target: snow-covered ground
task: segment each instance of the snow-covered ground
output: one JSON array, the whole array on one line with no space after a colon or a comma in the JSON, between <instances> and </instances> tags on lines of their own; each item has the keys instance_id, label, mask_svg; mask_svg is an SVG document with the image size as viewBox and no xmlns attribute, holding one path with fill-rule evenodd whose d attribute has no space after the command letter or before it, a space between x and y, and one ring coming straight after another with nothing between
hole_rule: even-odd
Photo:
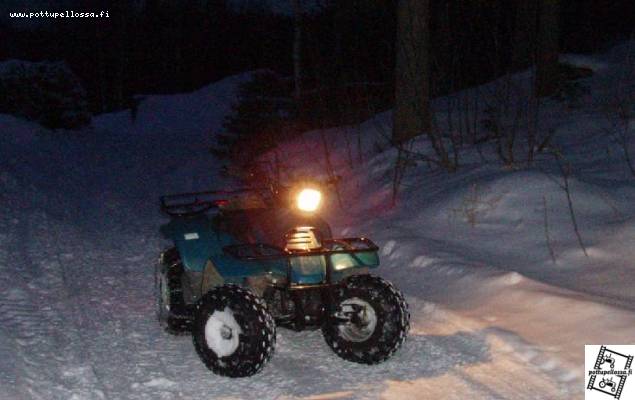
<instances>
[{"instance_id":1,"label":"snow-covered ground","mask_svg":"<svg viewBox=\"0 0 635 400\"><path fill-rule=\"evenodd\" d=\"M455 175L431 170L424 163L407 171L396 207L390 207L395 152L382 151L390 124L389 114L381 114L361 125L309 133L277 150L289 170L324 174L326 167L321 134L331 150L329 164L343 179L338 191L345 207L332 200L324 212L339 235L368 235L379 244L383 267L378 271L403 290L411 307L412 325L409 339L393 359L376 367L345 363L329 350L318 331L298 333L280 329L275 356L259 375L236 380L214 376L201 364L188 337L173 337L161 331L154 317L153 272L158 252L166 245L157 232L164 219L157 208L159 194L227 185L207 149L235 97L237 84L247 79L247 75L231 77L190 94L145 97L134 122L127 111L95 117L92 128L77 132L53 132L10 116L0 115L0 338L0 397L8 399L267 399L432 398L455 399L582 399L584 388L584 344L635 344L634 183L619 148L605 131L610 122L600 107L610 93L625 92L634 98L635 89L622 74L630 68L625 59L635 47L627 44L600 58L566 57L566 61L594 68L595 74L588 82L591 92L575 110L554 102L543 107L540 129L555 130L553 146L561 147L573 170L569 182L580 235L589 256L585 256L575 236L559 169L551 156L541 155L533 167L513 170L502 168L488 148L482 150L486 163L472 150L463 154L464 166ZM427 151L423 138L416 149ZM444 98L434 104L442 112Z\"/></svg>"}]
</instances>

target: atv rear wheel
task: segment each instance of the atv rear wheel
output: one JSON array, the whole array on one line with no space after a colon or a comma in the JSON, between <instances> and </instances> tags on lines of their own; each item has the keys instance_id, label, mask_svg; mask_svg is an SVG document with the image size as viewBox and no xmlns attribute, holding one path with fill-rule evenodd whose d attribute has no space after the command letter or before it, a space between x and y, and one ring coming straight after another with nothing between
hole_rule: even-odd
<instances>
[{"instance_id":1,"label":"atv rear wheel","mask_svg":"<svg viewBox=\"0 0 635 400\"><path fill-rule=\"evenodd\" d=\"M183 267L177 249L173 247L163 252L162 259L155 272L155 285L157 308L157 316L160 323L166 332L176 335L183 335L189 333L191 329L191 317L184 302L181 280L183 272Z\"/></svg>"},{"instance_id":2,"label":"atv rear wheel","mask_svg":"<svg viewBox=\"0 0 635 400\"><path fill-rule=\"evenodd\" d=\"M267 309L264 300L256 296L250 291L235 285L225 285L216 288L207 293L199 303L193 328L193 339L196 350L204 364L216 374L231 377L244 377L256 374L268 361L273 353L276 339L275 323L273 318Z\"/></svg>"},{"instance_id":3,"label":"atv rear wheel","mask_svg":"<svg viewBox=\"0 0 635 400\"><path fill-rule=\"evenodd\" d=\"M384 361L391 357L405 341L409 328L409 315L407 305L401 293L389 282L379 277L370 275L359 275L348 278L340 288L336 289L334 297L335 312L331 315L322 329L326 342L337 355L346 360L366 364L376 364Z\"/></svg>"}]
</instances>

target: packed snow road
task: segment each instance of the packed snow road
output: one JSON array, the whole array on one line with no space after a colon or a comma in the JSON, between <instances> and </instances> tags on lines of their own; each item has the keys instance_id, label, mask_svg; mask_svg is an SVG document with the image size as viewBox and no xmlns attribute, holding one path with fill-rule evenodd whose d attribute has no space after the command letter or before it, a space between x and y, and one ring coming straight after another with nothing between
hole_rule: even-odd
<instances>
[{"instance_id":1,"label":"packed snow road","mask_svg":"<svg viewBox=\"0 0 635 400\"><path fill-rule=\"evenodd\" d=\"M483 326L477 328L474 321L449 316L433 322L427 320L428 311L421 299L411 298L413 325L410 339L394 359L381 365L370 367L345 362L330 351L319 332L297 333L279 330L277 350L271 363L257 377L235 380L216 376L206 369L195 354L190 338L170 336L160 330L154 316L153 271L159 241L147 224L143 210L119 208L111 213L84 198L61 210L49 209L53 202L39 202L37 193L26 190L14 181L17 191L8 193L3 200L14 210L9 218L6 213L2 220L3 235L0 313L3 399L59 399L286 398L418 398L422 392L449 398L464 398L467 392L474 398L562 398L566 385L537 365L527 364L508 333ZM530 346L522 345L525 351L531 351ZM58 205L70 205L67 199Z\"/></svg>"}]
</instances>

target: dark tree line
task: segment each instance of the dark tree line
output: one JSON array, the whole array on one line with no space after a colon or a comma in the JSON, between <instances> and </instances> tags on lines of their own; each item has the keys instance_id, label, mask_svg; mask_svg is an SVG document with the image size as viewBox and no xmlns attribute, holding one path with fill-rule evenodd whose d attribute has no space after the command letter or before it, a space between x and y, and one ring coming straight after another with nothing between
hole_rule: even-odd
<instances>
[{"instance_id":1,"label":"dark tree line","mask_svg":"<svg viewBox=\"0 0 635 400\"><path fill-rule=\"evenodd\" d=\"M155 0L114 2L101 0L76 1L76 7L85 10L109 10L109 19L49 21L39 29L31 24L28 30L3 16L0 20L0 59L64 60L81 79L87 91L91 110L97 113L130 107L136 93L171 93L191 90L228 75L248 70L267 69L283 76L293 76L294 21L302 24L301 65L302 110L315 110L316 116L303 114L307 125L327 125L349 120L363 119L374 112L393 107L397 24L397 0L323 0L321 8L310 13L280 15L262 10L241 11L229 7L225 0ZM515 0L452 0L429 3L431 95L436 96L489 80L511 69L523 68L529 65L538 31L532 18L518 18L532 14L535 1ZM591 51L600 49L631 30L635 8L631 0L562 0L560 10L560 46L565 51ZM68 9L71 1L63 4Z\"/></svg>"},{"instance_id":2,"label":"dark tree line","mask_svg":"<svg viewBox=\"0 0 635 400\"><path fill-rule=\"evenodd\" d=\"M399 148L397 171L409 161L404 161L404 144L417 136L427 135L435 156L416 154L449 171L457 170L461 147L466 143L474 145L478 141L493 141L502 162L510 167L518 162L516 152L522 139L527 161L531 165L535 153L545 146L550 137L537 129L542 99L549 97L558 100L575 100L577 80L591 74L590 70L560 63L558 56L572 37L592 43L594 38L603 38L602 34L594 35L584 29L587 37L565 29L580 25L580 21L565 20L571 15L573 4L562 0L437 2L435 7L430 2L421 0L398 0L395 79L395 93L392 140ZM459 95L458 106L448 105L446 112L447 128L441 129L430 106L432 97L448 93L455 93L461 89L501 77L489 90L488 96L469 94ZM633 5L616 2L610 4L579 2L574 6L585 6L588 13L582 25L594 20L595 5L610 7L616 20L620 11L626 12L628 21L634 20ZM532 89L527 93L512 77L512 73L529 67L532 74ZM632 35L633 27L620 20L624 35ZM476 134L484 131L489 134L477 140ZM605 8L600 14L607 17Z\"/></svg>"},{"instance_id":3,"label":"dark tree line","mask_svg":"<svg viewBox=\"0 0 635 400\"><path fill-rule=\"evenodd\" d=\"M77 10L109 10L109 18L85 20L75 19L48 21L40 29L32 24L26 27L4 19L0 20L0 37L11 39L0 41L0 60L14 58L32 60L64 60L81 79L88 92L91 108L95 114L130 107L134 94L159 93L174 93L192 90L229 75L257 68L268 68L288 73L291 67L288 63L291 27L287 17L252 13L240 13L228 7L224 0L191 1L171 1L153 0L116 2L99 0L77 1Z\"/></svg>"}]
</instances>

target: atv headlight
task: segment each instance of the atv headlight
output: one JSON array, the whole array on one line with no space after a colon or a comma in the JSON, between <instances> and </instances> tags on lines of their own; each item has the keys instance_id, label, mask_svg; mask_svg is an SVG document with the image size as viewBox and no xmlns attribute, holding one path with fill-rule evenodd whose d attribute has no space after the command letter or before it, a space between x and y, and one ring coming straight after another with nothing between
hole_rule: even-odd
<instances>
[{"instance_id":1,"label":"atv headlight","mask_svg":"<svg viewBox=\"0 0 635 400\"><path fill-rule=\"evenodd\" d=\"M297 206L299 210L307 212L312 212L317 210L321 202L321 194L319 190L309 188L305 188L298 193L297 198Z\"/></svg>"}]
</instances>

